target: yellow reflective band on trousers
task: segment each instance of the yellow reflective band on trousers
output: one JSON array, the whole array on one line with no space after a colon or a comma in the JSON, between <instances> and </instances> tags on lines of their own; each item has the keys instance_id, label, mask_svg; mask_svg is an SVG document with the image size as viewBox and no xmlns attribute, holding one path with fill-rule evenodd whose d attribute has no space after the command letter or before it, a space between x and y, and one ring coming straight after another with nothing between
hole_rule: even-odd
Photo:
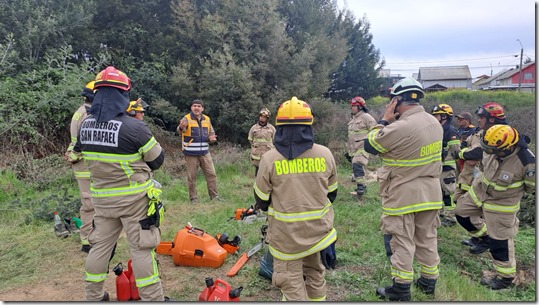
<instances>
[{"instance_id":1,"label":"yellow reflective band on trousers","mask_svg":"<svg viewBox=\"0 0 539 305\"><path fill-rule=\"evenodd\" d=\"M142 156L138 153L127 155L123 155L107 153L89 152L83 152L83 157L87 160L97 161L107 163L133 162L140 160L141 160Z\"/></svg>"},{"instance_id":2,"label":"yellow reflective band on trousers","mask_svg":"<svg viewBox=\"0 0 539 305\"><path fill-rule=\"evenodd\" d=\"M498 266L495 266L495 269L498 273L506 275L514 275L516 272L516 267L510 267L506 268Z\"/></svg>"},{"instance_id":3,"label":"yellow reflective band on trousers","mask_svg":"<svg viewBox=\"0 0 539 305\"><path fill-rule=\"evenodd\" d=\"M478 230L474 233L469 232L471 236L479 238L479 237L483 237L487 232L487 226L484 222L482 228Z\"/></svg>"},{"instance_id":4,"label":"yellow reflective band on trousers","mask_svg":"<svg viewBox=\"0 0 539 305\"><path fill-rule=\"evenodd\" d=\"M141 154L141 155L147 152L153 148L157 143L156 139L152 136L148 142L137 151Z\"/></svg>"},{"instance_id":5,"label":"yellow reflective band on trousers","mask_svg":"<svg viewBox=\"0 0 539 305\"><path fill-rule=\"evenodd\" d=\"M263 192L257 187L256 182L254 185L255 192L257 196L261 199L265 201L268 201L270 196L270 194L267 194Z\"/></svg>"},{"instance_id":6,"label":"yellow reflective band on trousers","mask_svg":"<svg viewBox=\"0 0 539 305\"><path fill-rule=\"evenodd\" d=\"M454 168L456 168L456 160L450 160L446 161L443 161L442 164L446 166L450 166Z\"/></svg>"},{"instance_id":7,"label":"yellow reflective band on trousers","mask_svg":"<svg viewBox=\"0 0 539 305\"><path fill-rule=\"evenodd\" d=\"M74 171L75 178L78 179L90 179L90 172L88 171Z\"/></svg>"},{"instance_id":8,"label":"yellow reflective band on trousers","mask_svg":"<svg viewBox=\"0 0 539 305\"><path fill-rule=\"evenodd\" d=\"M485 202L481 202L478 198L476 194L475 193L473 185L469 190L470 197L475 204L479 207L483 207L484 210L493 211L493 212L512 213L516 213L520 208L520 200L517 204L508 206L506 205L502 205Z\"/></svg>"},{"instance_id":9,"label":"yellow reflective band on trousers","mask_svg":"<svg viewBox=\"0 0 539 305\"><path fill-rule=\"evenodd\" d=\"M136 184L132 186L119 187L113 188L103 188L97 189L93 187L93 183L90 189L92 197L110 197L128 195L137 194L143 192L147 192L148 189L153 186L153 182L150 180L142 184Z\"/></svg>"},{"instance_id":10,"label":"yellow reflective band on trousers","mask_svg":"<svg viewBox=\"0 0 539 305\"><path fill-rule=\"evenodd\" d=\"M277 221L288 222L307 221L315 219L319 219L323 217L329 210L332 205L328 198L327 203L323 209L305 212L293 213L284 213L275 211L271 206L268 209L268 216L274 217Z\"/></svg>"},{"instance_id":11,"label":"yellow reflective band on trousers","mask_svg":"<svg viewBox=\"0 0 539 305\"><path fill-rule=\"evenodd\" d=\"M286 261L291 260L296 260L313 254L321 251L329 247L332 243L336 241L337 237L337 233L334 227L320 242L319 242L312 247L304 251L296 253L284 253L277 250L270 245L269 248L270 252L275 258Z\"/></svg>"},{"instance_id":12,"label":"yellow reflective band on trousers","mask_svg":"<svg viewBox=\"0 0 539 305\"><path fill-rule=\"evenodd\" d=\"M375 140L376 137L380 130L381 129L373 129L368 135L368 141L371 146L379 152L381 153L385 153L389 151L383 147L378 143Z\"/></svg>"},{"instance_id":13,"label":"yellow reflective band on trousers","mask_svg":"<svg viewBox=\"0 0 539 305\"><path fill-rule=\"evenodd\" d=\"M419 212L423 211L441 209L443 206L443 201L438 201L434 202L426 202L422 203L412 204L406 206L395 208L391 208L383 207L383 213L386 215L393 216L402 215L406 214Z\"/></svg>"},{"instance_id":14,"label":"yellow reflective band on trousers","mask_svg":"<svg viewBox=\"0 0 539 305\"><path fill-rule=\"evenodd\" d=\"M316 298L312 298L308 297L309 301L326 301L326 296L322 296L324 297Z\"/></svg>"},{"instance_id":15,"label":"yellow reflective band on trousers","mask_svg":"<svg viewBox=\"0 0 539 305\"><path fill-rule=\"evenodd\" d=\"M533 181L525 180L524 183L529 186L531 187L535 187L536 183Z\"/></svg>"},{"instance_id":16,"label":"yellow reflective band on trousers","mask_svg":"<svg viewBox=\"0 0 539 305\"><path fill-rule=\"evenodd\" d=\"M139 288L147 286L158 282L159 280L159 274L158 269L157 262L155 259L155 250L151 251L152 262L153 272L154 272L151 276L144 278L136 278L135 280L137 288Z\"/></svg>"},{"instance_id":17,"label":"yellow reflective band on trousers","mask_svg":"<svg viewBox=\"0 0 539 305\"><path fill-rule=\"evenodd\" d=\"M463 190L468 191L470 189L470 185L462 183L461 183L457 185L459 186L458 187L462 189Z\"/></svg>"},{"instance_id":18,"label":"yellow reflective band on trousers","mask_svg":"<svg viewBox=\"0 0 539 305\"><path fill-rule=\"evenodd\" d=\"M96 274L92 274L87 272L84 273L86 274L85 281L92 282L101 282L105 281L107 277L107 273Z\"/></svg>"},{"instance_id":19,"label":"yellow reflective band on trousers","mask_svg":"<svg viewBox=\"0 0 539 305\"><path fill-rule=\"evenodd\" d=\"M429 164L434 162L441 161L441 155L437 154L436 155L432 155L415 159L407 159L409 160L403 159L394 159L382 158L382 161L385 166L404 167L410 167L421 166Z\"/></svg>"},{"instance_id":20,"label":"yellow reflective band on trousers","mask_svg":"<svg viewBox=\"0 0 539 305\"><path fill-rule=\"evenodd\" d=\"M460 140L451 140L447 142L446 149L448 149L451 147L449 146L455 145L459 145L460 147Z\"/></svg>"},{"instance_id":21,"label":"yellow reflective band on trousers","mask_svg":"<svg viewBox=\"0 0 539 305\"><path fill-rule=\"evenodd\" d=\"M413 271L411 272L400 270L396 269L392 267L391 270L391 276L394 277L398 277L404 280L413 280Z\"/></svg>"},{"instance_id":22,"label":"yellow reflective band on trousers","mask_svg":"<svg viewBox=\"0 0 539 305\"><path fill-rule=\"evenodd\" d=\"M328 186L328 192L330 193L336 190L337 190L338 186L338 182L336 182L333 184Z\"/></svg>"},{"instance_id":23,"label":"yellow reflective band on trousers","mask_svg":"<svg viewBox=\"0 0 539 305\"><path fill-rule=\"evenodd\" d=\"M489 180L484 177L484 174L482 177L482 183L489 187L493 187L496 191L506 191L509 189L517 188L523 186L524 182L523 180L515 182L506 186L501 186L492 181Z\"/></svg>"},{"instance_id":24,"label":"yellow reflective band on trousers","mask_svg":"<svg viewBox=\"0 0 539 305\"><path fill-rule=\"evenodd\" d=\"M431 267L426 266L422 265L420 265L421 269L420 268L420 273L425 274L434 275L438 275L439 273L438 265Z\"/></svg>"}]
</instances>

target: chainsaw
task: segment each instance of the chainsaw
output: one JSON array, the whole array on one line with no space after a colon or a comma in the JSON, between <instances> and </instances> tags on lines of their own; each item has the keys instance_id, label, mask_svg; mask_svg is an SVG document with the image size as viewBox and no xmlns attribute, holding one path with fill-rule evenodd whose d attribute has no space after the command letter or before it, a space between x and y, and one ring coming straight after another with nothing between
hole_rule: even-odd
<instances>
[{"instance_id":1,"label":"chainsaw","mask_svg":"<svg viewBox=\"0 0 539 305\"><path fill-rule=\"evenodd\" d=\"M228 221L232 220L232 219L246 223L251 223L256 220L260 220L264 221L268 219L266 215L260 215L260 212L257 212L254 208L252 204L249 208L237 208L235 212L235 216L228 219Z\"/></svg>"},{"instance_id":2,"label":"chainsaw","mask_svg":"<svg viewBox=\"0 0 539 305\"><path fill-rule=\"evenodd\" d=\"M263 245L264 245L266 237L268 225L264 224L261 228L262 237L260 242L259 242L253 246L250 250L245 253L242 254L231 269L227 272L227 276L232 277L236 275L242 267L246 264L250 257L251 257L256 253L261 250Z\"/></svg>"}]
</instances>

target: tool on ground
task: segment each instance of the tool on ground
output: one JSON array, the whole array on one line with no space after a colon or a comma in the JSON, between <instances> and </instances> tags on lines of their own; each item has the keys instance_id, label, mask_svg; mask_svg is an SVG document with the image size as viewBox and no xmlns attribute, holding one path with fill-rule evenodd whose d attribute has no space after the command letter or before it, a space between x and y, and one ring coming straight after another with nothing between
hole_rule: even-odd
<instances>
[{"instance_id":1,"label":"tool on ground","mask_svg":"<svg viewBox=\"0 0 539 305\"><path fill-rule=\"evenodd\" d=\"M210 276L205 279L206 286L199 296L199 301L223 302L226 301L240 301L239 297L244 287L241 286L233 290L230 285L226 282L218 278L214 281Z\"/></svg>"},{"instance_id":2,"label":"tool on ground","mask_svg":"<svg viewBox=\"0 0 539 305\"><path fill-rule=\"evenodd\" d=\"M55 211L54 214L54 231L57 237L68 238L66 237L70 236L70 232L62 221L58 213L58 212Z\"/></svg>"},{"instance_id":3,"label":"tool on ground","mask_svg":"<svg viewBox=\"0 0 539 305\"><path fill-rule=\"evenodd\" d=\"M188 266L200 266L216 268L220 267L224 262L228 252L222 247L221 247L216 239L210 235L206 233L201 229L193 227L189 222L188 225L177 232L173 242L162 242L157 246L156 251L157 253L172 256L175 265Z\"/></svg>"},{"instance_id":4,"label":"tool on ground","mask_svg":"<svg viewBox=\"0 0 539 305\"><path fill-rule=\"evenodd\" d=\"M227 233L222 233L224 234L217 234L216 236L216 240L217 240L219 245L225 249L228 253L234 253L239 249L239 245L241 242L241 237L237 235L231 240L229 240L229 237Z\"/></svg>"},{"instance_id":5,"label":"tool on ground","mask_svg":"<svg viewBox=\"0 0 539 305\"><path fill-rule=\"evenodd\" d=\"M238 260L230 270L228 271L227 276L231 277L236 275L239 271L246 263L249 259L252 256L261 249L264 243L265 243L265 239L268 225L263 225L261 228L262 237L261 241L251 248L247 253L243 253Z\"/></svg>"}]
</instances>

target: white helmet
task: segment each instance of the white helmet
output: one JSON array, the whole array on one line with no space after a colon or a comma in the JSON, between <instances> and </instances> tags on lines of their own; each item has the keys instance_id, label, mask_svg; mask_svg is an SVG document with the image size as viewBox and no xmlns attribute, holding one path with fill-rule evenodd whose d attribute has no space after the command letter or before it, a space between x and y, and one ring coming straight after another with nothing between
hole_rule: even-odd
<instances>
[{"instance_id":1,"label":"white helmet","mask_svg":"<svg viewBox=\"0 0 539 305\"><path fill-rule=\"evenodd\" d=\"M406 77L395 84L391 89L390 98L397 96L403 96L405 100L413 100L420 101L418 100L424 97L423 86L418 81L411 77Z\"/></svg>"}]
</instances>

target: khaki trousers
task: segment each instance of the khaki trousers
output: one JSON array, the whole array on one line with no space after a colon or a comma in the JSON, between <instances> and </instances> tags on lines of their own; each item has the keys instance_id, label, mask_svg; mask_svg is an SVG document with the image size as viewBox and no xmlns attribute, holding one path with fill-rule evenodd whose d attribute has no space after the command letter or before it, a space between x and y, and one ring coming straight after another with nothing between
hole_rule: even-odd
<instances>
[{"instance_id":1,"label":"khaki trousers","mask_svg":"<svg viewBox=\"0 0 539 305\"><path fill-rule=\"evenodd\" d=\"M274 257L273 262L273 269L272 281L273 285L281 290L283 297L287 301L312 301L314 300L325 301L327 291L325 277L325 268L321 261L320 253L318 252L301 259L288 261L280 260Z\"/></svg>"},{"instance_id":2,"label":"khaki trousers","mask_svg":"<svg viewBox=\"0 0 539 305\"><path fill-rule=\"evenodd\" d=\"M198 167L200 167L206 179L209 197L212 199L218 196L217 187L217 180L212 158L209 152L205 155L201 156L193 156L185 155L186 164L187 170L188 186L189 196L190 200L197 200L196 177Z\"/></svg>"},{"instance_id":3,"label":"khaki trousers","mask_svg":"<svg viewBox=\"0 0 539 305\"><path fill-rule=\"evenodd\" d=\"M90 188L90 179L78 178L77 180L80 192L81 202L80 214L82 223L80 230L80 238L83 245L88 244L88 236L91 230L94 213L94 207L91 201Z\"/></svg>"},{"instance_id":4,"label":"khaki trousers","mask_svg":"<svg viewBox=\"0 0 539 305\"><path fill-rule=\"evenodd\" d=\"M142 301L164 301L164 296L155 258L155 248L160 242L160 230L154 227L150 230L142 230L139 220L146 218L149 199L145 196L127 207L95 208L94 227L88 238L92 247L86 259L86 286L85 286L87 301L99 301L104 295L103 285L109 270L109 263L112 251L122 230L125 230L132 260L132 266L140 296ZM93 279L88 274L95 275Z\"/></svg>"},{"instance_id":5,"label":"khaki trousers","mask_svg":"<svg viewBox=\"0 0 539 305\"><path fill-rule=\"evenodd\" d=\"M422 277L429 279L437 279L439 275L438 268L440 261L437 248L437 229L440 225L440 220L438 216L439 210L430 210L415 213L411 213L397 216L382 215L381 222L381 228L384 234L391 234L390 246L392 253L390 260L392 265L391 272L392 278L398 283L407 284L413 282L413 262L414 256L421 268L420 271Z\"/></svg>"},{"instance_id":6,"label":"khaki trousers","mask_svg":"<svg viewBox=\"0 0 539 305\"><path fill-rule=\"evenodd\" d=\"M458 201L456 207L454 211L456 215L465 218L469 217L471 224L478 230L469 232L472 236L477 237L481 237L487 234L487 227L483 219L483 210L476 205L471 198L468 192L467 192L461 196Z\"/></svg>"}]
</instances>

